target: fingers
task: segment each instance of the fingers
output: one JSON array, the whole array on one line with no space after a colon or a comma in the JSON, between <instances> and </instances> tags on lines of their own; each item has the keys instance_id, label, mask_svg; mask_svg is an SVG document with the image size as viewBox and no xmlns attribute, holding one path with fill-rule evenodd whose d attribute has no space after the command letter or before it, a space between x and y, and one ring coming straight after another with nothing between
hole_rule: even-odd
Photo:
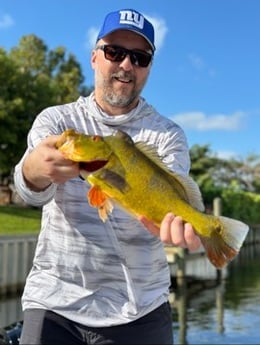
<instances>
[{"instance_id":1,"label":"fingers","mask_svg":"<svg viewBox=\"0 0 260 345\"><path fill-rule=\"evenodd\" d=\"M199 237L195 233L191 224L184 222L180 216L175 216L169 212L163 220L161 226L160 238L164 243L173 245L188 249L191 251L198 249L201 243Z\"/></svg>"},{"instance_id":2,"label":"fingers","mask_svg":"<svg viewBox=\"0 0 260 345\"><path fill-rule=\"evenodd\" d=\"M76 165L74 162L64 157L63 153L57 149L57 142L59 141L62 136L63 135L52 135L47 137L39 144L39 149L41 150L41 154L43 157L45 161L51 162L58 167L59 166L64 167L62 166L66 167L64 168Z\"/></svg>"},{"instance_id":3,"label":"fingers","mask_svg":"<svg viewBox=\"0 0 260 345\"><path fill-rule=\"evenodd\" d=\"M184 226L185 240L187 247L190 251L194 251L198 249L200 247L201 243L200 239L199 238L195 233L193 229L191 224L189 223L185 223Z\"/></svg>"},{"instance_id":4,"label":"fingers","mask_svg":"<svg viewBox=\"0 0 260 345\"><path fill-rule=\"evenodd\" d=\"M79 164L70 160L64 158L63 154L56 148L57 141L60 137L60 135L52 135L47 137L37 146L30 153L26 158L23 165L23 173L29 187L34 190L38 191L43 190L52 183L63 183L70 179L79 175Z\"/></svg>"},{"instance_id":5,"label":"fingers","mask_svg":"<svg viewBox=\"0 0 260 345\"><path fill-rule=\"evenodd\" d=\"M160 236L160 228L156 226L153 222L149 221L148 219L143 216L139 216L139 220L152 234L156 236Z\"/></svg>"},{"instance_id":6,"label":"fingers","mask_svg":"<svg viewBox=\"0 0 260 345\"><path fill-rule=\"evenodd\" d=\"M201 244L201 242L199 238L194 231L192 225L189 223L184 222L180 216L175 216L171 213L167 213L162 222L160 228L156 226L150 221L143 216L139 217L140 220L147 229L153 234L160 237L161 241L166 244L171 245L178 246L183 248L187 248L191 251L198 249Z\"/></svg>"},{"instance_id":7,"label":"fingers","mask_svg":"<svg viewBox=\"0 0 260 345\"><path fill-rule=\"evenodd\" d=\"M52 156L50 157L53 162L53 167L55 167L54 173L55 172L57 172L60 178L57 182L64 182L68 179L79 175L79 164L65 157L63 153L58 149L59 144L58 143L62 140L63 136L64 135L51 135L45 139L45 143L44 143L47 147L51 149L49 152Z\"/></svg>"},{"instance_id":8,"label":"fingers","mask_svg":"<svg viewBox=\"0 0 260 345\"><path fill-rule=\"evenodd\" d=\"M171 213L170 213L166 215L161 224L161 230L160 235L162 242L171 244L172 243L177 246L180 246L186 248L186 243L184 235L184 227L183 222L181 217L177 216L175 216Z\"/></svg>"},{"instance_id":9,"label":"fingers","mask_svg":"<svg viewBox=\"0 0 260 345\"><path fill-rule=\"evenodd\" d=\"M57 147L57 143L60 139L61 140L62 135L51 135L47 137L42 141L47 145L47 146L56 148Z\"/></svg>"}]
</instances>

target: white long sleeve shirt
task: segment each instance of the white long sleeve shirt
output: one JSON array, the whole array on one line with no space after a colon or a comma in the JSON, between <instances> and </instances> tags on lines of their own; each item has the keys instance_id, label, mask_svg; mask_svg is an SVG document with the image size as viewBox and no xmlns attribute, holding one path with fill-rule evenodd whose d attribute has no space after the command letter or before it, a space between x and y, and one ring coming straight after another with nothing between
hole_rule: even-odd
<instances>
[{"instance_id":1,"label":"white long sleeve shirt","mask_svg":"<svg viewBox=\"0 0 260 345\"><path fill-rule=\"evenodd\" d=\"M182 174L187 174L190 168L188 148L184 133L178 125L159 114L141 97L137 107L129 113L119 116L110 116L103 113L96 104L92 93L88 98L81 97L73 103L47 108L37 116L28 135L28 147L23 157L15 169L15 185L22 198L29 204L43 207L41 227L32 268L27 279L22 299L23 309L40 308L51 310L81 324L96 327L103 327L127 323L145 315L167 301L170 282L170 275L163 245L160 240L144 228L142 224L116 206L105 224L99 218L97 209L89 206L86 196L89 188L88 184L79 178L74 178L62 184L52 184L42 192L34 192L27 187L22 174L22 163L27 154L48 135L59 134L69 128L88 134L109 135L118 129L127 132L135 141L143 141L155 147L163 160L172 170Z\"/></svg>"}]
</instances>

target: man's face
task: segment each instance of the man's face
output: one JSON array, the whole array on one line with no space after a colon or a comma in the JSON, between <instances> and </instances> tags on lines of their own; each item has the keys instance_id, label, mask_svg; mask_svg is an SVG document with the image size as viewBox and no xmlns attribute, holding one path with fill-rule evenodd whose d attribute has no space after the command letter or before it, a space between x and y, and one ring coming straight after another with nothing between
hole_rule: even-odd
<instances>
[{"instance_id":1,"label":"man's face","mask_svg":"<svg viewBox=\"0 0 260 345\"><path fill-rule=\"evenodd\" d=\"M128 54L121 62L115 61L111 61L105 58L105 52L101 49L95 49L92 53L91 64L92 62L92 67L95 71L95 96L96 102L100 105L103 110L112 115L127 113L137 105L138 99L148 77L150 71L151 63L146 67L142 67L132 63ZM98 41L97 47L104 45L114 45L129 49L130 50L138 50L151 53L151 49L147 41L141 36L133 32L124 30L119 30L108 35L104 38Z\"/></svg>"}]
</instances>

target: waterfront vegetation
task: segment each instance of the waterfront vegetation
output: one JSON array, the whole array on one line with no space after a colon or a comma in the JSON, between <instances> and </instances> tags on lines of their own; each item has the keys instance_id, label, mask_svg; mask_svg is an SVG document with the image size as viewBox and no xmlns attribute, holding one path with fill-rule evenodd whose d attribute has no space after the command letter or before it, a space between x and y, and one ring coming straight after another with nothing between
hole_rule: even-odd
<instances>
[{"instance_id":1,"label":"waterfront vegetation","mask_svg":"<svg viewBox=\"0 0 260 345\"><path fill-rule=\"evenodd\" d=\"M39 232L40 226L41 213L41 209L37 208L25 207L21 207L13 205L8 205L6 206L0 206L0 236L5 235L15 235L35 233L35 234Z\"/></svg>"}]
</instances>

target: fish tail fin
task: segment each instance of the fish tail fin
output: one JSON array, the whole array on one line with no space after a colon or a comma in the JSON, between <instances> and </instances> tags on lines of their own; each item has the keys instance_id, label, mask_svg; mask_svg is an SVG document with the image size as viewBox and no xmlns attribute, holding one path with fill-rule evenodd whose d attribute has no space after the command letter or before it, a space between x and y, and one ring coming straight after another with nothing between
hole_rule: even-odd
<instances>
[{"instance_id":1,"label":"fish tail fin","mask_svg":"<svg viewBox=\"0 0 260 345\"><path fill-rule=\"evenodd\" d=\"M201 240L204 247L207 255L212 264L216 267L220 269L224 267L233 259L234 259L239 252L242 245L246 237L249 230L249 226L240 221L225 217L221 216L217 219L219 219L223 227L223 232L214 231L211 237L202 237Z\"/></svg>"}]
</instances>

